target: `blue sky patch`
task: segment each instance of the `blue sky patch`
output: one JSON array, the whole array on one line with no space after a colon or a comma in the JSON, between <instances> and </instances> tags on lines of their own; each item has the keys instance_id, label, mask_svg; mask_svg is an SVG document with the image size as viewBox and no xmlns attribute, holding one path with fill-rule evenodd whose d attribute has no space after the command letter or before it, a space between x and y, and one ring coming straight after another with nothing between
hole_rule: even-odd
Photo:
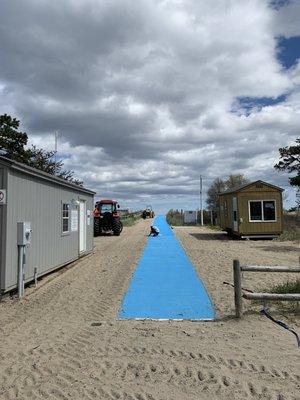
<instances>
[{"instance_id":1,"label":"blue sky patch","mask_svg":"<svg viewBox=\"0 0 300 400\"><path fill-rule=\"evenodd\" d=\"M245 96L236 98L231 110L234 113L248 115L254 110L260 110L264 107L269 106L273 106L281 103L285 101L287 97L287 94L284 94L275 98L269 97L249 97ZM300 57L300 36L288 38L282 36L277 39L277 56L278 60L282 66L286 69L291 68L297 61ZM281 7L284 3L286 2L282 2Z\"/></svg>"},{"instance_id":2,"label":"blue sky patch","mask_svg":"<svg viewBox=\"0 0 300 400\"><path fill-rule=\"evenodd\" d=\"M257 110L261 110L264 107L269 106L273 106L277 104L279 104L285 101L287 97L288 96L284 94L275 98L267 97L237 97L235 102L232 108L232 112L235 113L249 115L253 110L253 109Z\"/></svg>"},{"instance_id":3,"label":"blue sky patch","mask_svg":"<svg viewBox=\"0 0 300 400\"><path fill-rule=\"evenodd\" d=\"M271 0L270 4L272 8L277 9L275 10L279 10L282 7L287 6L290 2L290 0Z\"/></svg>"},{"instance_id":4,"label":"blue sky patch","mask_svg":"<svg viewBox=\"0 0 300 400\"><path fill-rule=\"evenodd\" d=\"M278 40L278 52L277 57L282 66L287 69L293 66L300 57L300 36L290 37L292 38L279 37Z\"/></svg>"}]
</instances>

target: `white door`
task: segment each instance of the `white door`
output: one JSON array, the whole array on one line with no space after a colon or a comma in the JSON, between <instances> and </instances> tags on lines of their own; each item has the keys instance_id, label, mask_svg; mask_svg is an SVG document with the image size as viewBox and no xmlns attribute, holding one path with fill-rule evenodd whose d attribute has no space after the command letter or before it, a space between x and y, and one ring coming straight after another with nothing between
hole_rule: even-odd
<instances>
[{"instance_id":1,"label":"white door","mask_svg":"<svg viewBox=\"0 0 300 400\"><path fill-rule=\"evenodd\" d=\"M235 197L233 197L233 231L238 231L238 227L237 212L237 198Z\"/></svg>"},{"instance_id":2,"label":"white door","mask_svg":"<svg viewBox=\"0 0 300 400\"><path fill-rule=\"evenodd\" d=\"M83 252L86 251L86 205L84 201L80 201L79 204L79 252Z\"/></svg>"}]
</instances>

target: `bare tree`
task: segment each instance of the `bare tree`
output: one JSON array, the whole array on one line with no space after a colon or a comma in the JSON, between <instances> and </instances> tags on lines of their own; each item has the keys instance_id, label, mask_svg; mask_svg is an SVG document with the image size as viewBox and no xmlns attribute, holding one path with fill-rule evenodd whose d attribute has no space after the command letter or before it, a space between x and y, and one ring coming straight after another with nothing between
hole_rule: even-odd
<instances>
[{"instance_id":1,"label":"bare tree","mask_svg":"<svg viewBox=\"0 0 300 400\"><path fill-rule=\"evenodd\" d=\"M207 198L206 202L209 210L217 210L219 206L219 193L225 190L234 188L235 187L248 183L249 181L245 176L244 174L231 174L225 181L219 178L216 178L208 190L207 194Z\"/></svg>"}]
</instances>

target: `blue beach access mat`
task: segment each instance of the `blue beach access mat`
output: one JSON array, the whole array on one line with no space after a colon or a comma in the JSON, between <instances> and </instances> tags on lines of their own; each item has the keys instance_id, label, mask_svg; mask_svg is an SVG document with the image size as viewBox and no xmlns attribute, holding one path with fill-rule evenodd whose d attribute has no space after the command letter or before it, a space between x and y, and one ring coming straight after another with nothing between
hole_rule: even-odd
<instances>
[{"instance_id":1,"label":"blue beach access mat","mask_svg":"<svg viewBox=\"0 0 300 400\"><path fill-rule=\"evenodd\" d=\"M215 315L213 306L204 286L197 274L192 264L166 221L164 216L159 216L155 218L154 225L160 229L159 236L149 238L141 259L134 273L128 290L124 298L119 315L119 319L142 319L165 320L210 320L214 319Z\"/></svg>"}]
</instances>

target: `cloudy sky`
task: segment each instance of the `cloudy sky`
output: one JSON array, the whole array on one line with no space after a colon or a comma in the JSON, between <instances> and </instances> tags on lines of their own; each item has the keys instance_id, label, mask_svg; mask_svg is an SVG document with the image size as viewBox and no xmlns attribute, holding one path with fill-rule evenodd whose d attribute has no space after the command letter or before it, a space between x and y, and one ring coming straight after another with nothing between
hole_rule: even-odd
<instances>
[{"instance_id":1,"label":"cloudy sky","mask_svg":"<svg viewBox=\"0 0 300 400\"><path fill-rule=\"evenodd\" d=\"M300 1L230 0L2 0L0 16L0 110L18 118L34 143L48 150L54 149L54 131L60 132L59 153L68 169L73 169L87 187L95 190L99 197L112 197L118 199L123 207L140 208L150 204L160 211L176 208L196 208L199 204L199 174L203 175L205 191L215 177L225 178L231 173L245 173L250 180L263 179L287 189L289 205L294 202L294 191L289 188L287 175L276 173L273 166L278 159L278 148L290 144L300 135Z\"/></svg>"}]
</instances>

